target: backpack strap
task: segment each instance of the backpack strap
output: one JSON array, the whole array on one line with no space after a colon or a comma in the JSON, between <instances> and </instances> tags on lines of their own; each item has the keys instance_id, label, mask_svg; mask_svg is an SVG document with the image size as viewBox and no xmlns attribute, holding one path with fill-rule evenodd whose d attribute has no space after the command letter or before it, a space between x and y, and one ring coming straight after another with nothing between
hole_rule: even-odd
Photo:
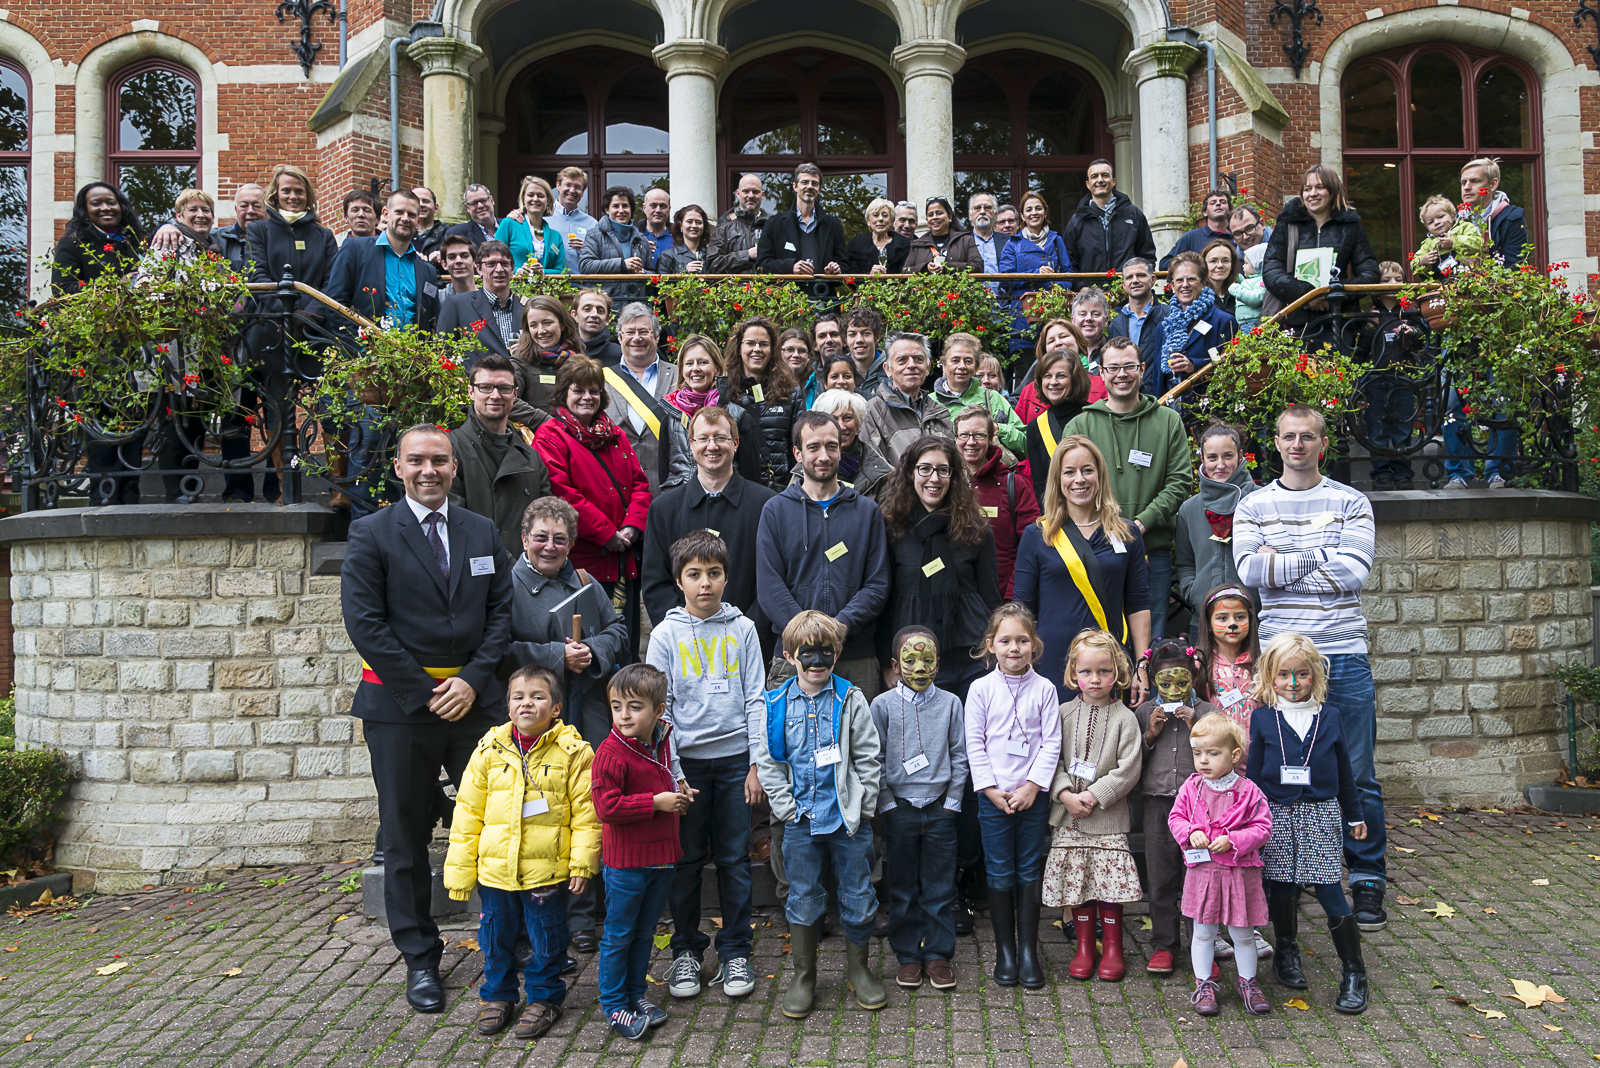
<instances>
[{"instance_id":1,"label":"backpack strap","mask_svg":"<svg viewBox=\"0 0 1600 1068\"><path fill-rule=\"evenodd\" d=\"M1007 473L1006 480L1006 488L1008 504L1013 521L1016 514L1016 495L1015 472L1014 470Z\"/></svg>"}]
</instances>

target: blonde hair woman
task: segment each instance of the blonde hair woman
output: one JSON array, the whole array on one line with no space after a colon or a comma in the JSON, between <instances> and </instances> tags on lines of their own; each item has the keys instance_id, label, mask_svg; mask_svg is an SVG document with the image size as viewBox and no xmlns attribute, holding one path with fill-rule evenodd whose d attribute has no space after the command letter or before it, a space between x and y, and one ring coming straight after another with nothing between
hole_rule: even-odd
<instances>
[{"instance_id":1,"label":"blonde hair woman","mask_svg":"<svg viewBox=\"0 0 1600 1068\"><path fill-rule=\"evenodd\" d=\"M910 249L910 240L894 231L893 225L895 210L893 202L878 196L869 203L864 213L867 230L853 237L847 249L847 257L851 271L866 274L900 273Z\"/></svg>"},{"instance_id":2,"label":"blonde hair woman","mask_svg":"<svg viewBox=\"0 0 1600 1068\"><path fill-rule=\"evenodd\" d=\"M1105 459L1093 441L1078 434L1063 438L1051 458L1040 520L1026 531L1019 546L1014 581L1014 598L1035 613L1045 651L1037 670L1048 679L1063 680L1067 652L1073 639L1086 628L1112 632L1136 662L1150 643L1150 594L1142 533L1124 519L1110 486ZM1141 677L1134 682L1134 705L1143 700L1148 681ZM1075 692L1058 680L1061 700L1070 700Z\"/></svg>"},{"instance_id":3,"label":"blonde hair woman","mask_svg":"<svg viewBox=\"0 0 1600 1068\"><path fill-rule=\"evenodd\" d=\"M514 270L525 273L565 273L567 269L565 244L560 235L545 219L554 204L554 196L548 181L530 174L522 180L518 196L518 212L502 220L494 236L512 249Z\"/></svg>"}]
</instances>

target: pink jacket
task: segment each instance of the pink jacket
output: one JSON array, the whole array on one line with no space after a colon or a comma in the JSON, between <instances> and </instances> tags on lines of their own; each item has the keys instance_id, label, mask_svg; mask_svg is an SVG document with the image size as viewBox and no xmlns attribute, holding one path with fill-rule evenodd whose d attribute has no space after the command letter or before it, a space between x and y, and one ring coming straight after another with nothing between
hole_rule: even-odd
<instances>
[{"instance_id":1,"label":"pink jacket","mask_svg":"<svg viewBox=\"0 0 1600 1068\"><path fill-rule=\"evenodd\" d=\"M1241 776L1231 789L1233 802L1219 821L1211 822L1203 792L1211 789L1202 783L1203 777L1196 771L1179 789L1169 817L1169 828L1181 847L1187 849L1190 836L1194 830L1203 831L1210 840L1225 832L1232 847L1228 851L1211 855L1214 862L1230 867L1262 867L1259 850L1269 839L1271 831L1271 815L1265 796L1253 782Z\"/></svg>"}]
</instances>

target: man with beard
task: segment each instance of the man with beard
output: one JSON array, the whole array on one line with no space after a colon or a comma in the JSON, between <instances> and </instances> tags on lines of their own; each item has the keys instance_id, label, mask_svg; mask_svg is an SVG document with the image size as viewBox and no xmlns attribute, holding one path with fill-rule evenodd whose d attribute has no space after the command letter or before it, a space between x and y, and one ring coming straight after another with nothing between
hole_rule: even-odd
<instances>
[{"instance_id":1,"label":"man with beard","mask_svg":"<svg viewBox=\"0 0 1600 1068\"><path fill-rule=\"evenodd\" d=\"M802 163L794 171L795 209L773 217L763 229L758 256L759 270L769 273L837 276L842 272L841 264L846 258L846 247L842 225L836 217L820 209L821 171L814 163Z\"/></svg>"}]
</instances>

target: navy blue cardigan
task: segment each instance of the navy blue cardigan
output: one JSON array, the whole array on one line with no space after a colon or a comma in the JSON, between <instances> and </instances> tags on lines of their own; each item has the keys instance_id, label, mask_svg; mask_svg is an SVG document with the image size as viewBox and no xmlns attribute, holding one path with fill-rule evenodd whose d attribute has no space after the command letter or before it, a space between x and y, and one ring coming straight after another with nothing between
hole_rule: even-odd
<instances>
[{"instance_id":1,"label":"navy blue cardigan","mask_svg":"<svg viewBox=\"0 0 1600 1068\"><path fill-rule=\"evenodd\" d=\"M1246 773L1271 802L1285 805L1316 802L1337 798L1347 824L1362 821L1365 816L1359 801L1351 765L1342 736L1340 712L1325 703L1313 721L1314 732L1301 740L1274 707L1258 707L1251 715ZM1280 780L1286 747L1290 766L1310 765L1312 783L1308 786L1286 785ZM1303 755L1307 742L1315 737L1309 763Z\"/></svg>"}]
</instances>

